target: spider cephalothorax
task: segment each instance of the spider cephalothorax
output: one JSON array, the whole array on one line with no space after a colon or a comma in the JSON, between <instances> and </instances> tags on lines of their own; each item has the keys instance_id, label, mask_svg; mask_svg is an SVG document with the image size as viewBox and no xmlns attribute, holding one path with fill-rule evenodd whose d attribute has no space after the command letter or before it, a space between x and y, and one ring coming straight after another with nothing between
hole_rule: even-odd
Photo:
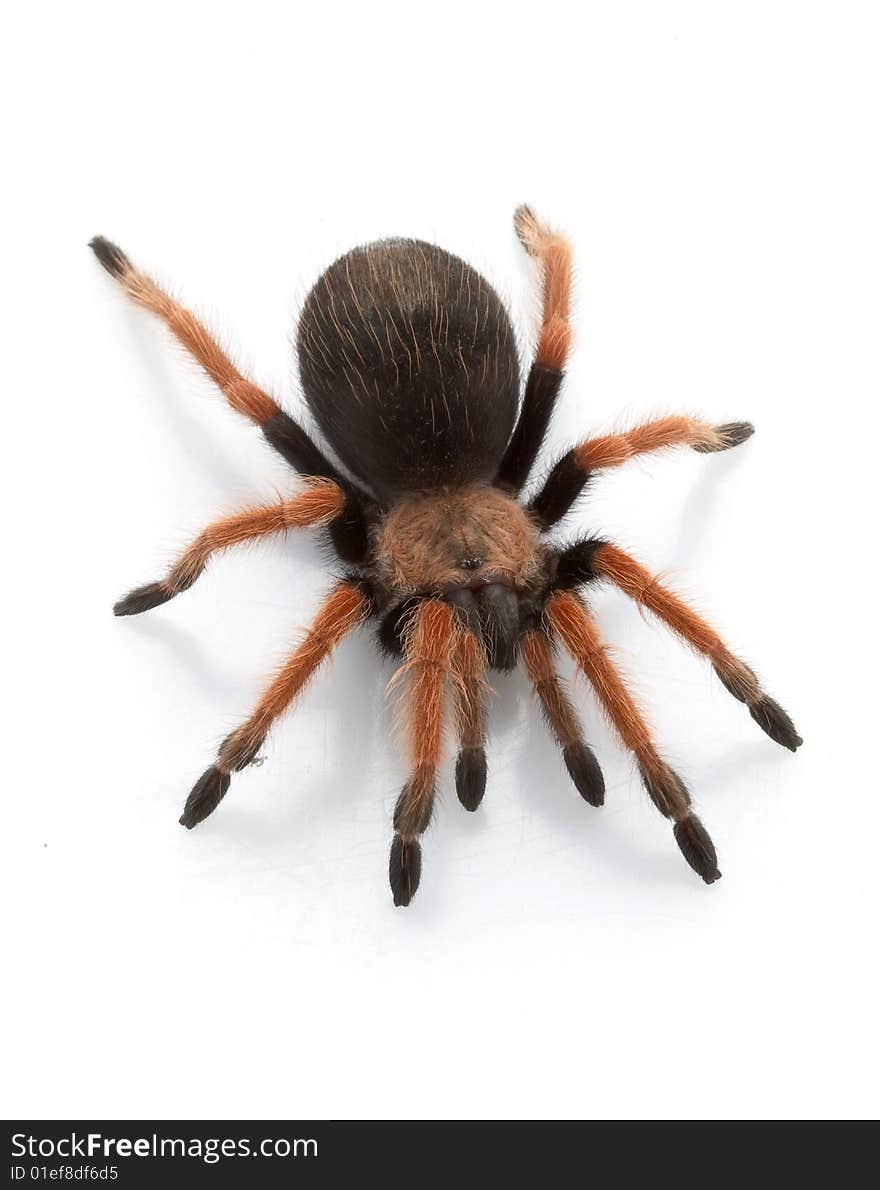
<instances>
[{"instance_id":1,"label":"spider cephalothorax","mask_svg":"<svg viewBox=\"0 0 880 1190\"><path fill-rule=\"evenodd\" d=\"M515 664L522 604L539 596L546 584L547 553L533 519L521 505L496 487L481 485L420 494L400 499L378 523L374 540L375 588L381 604L387 607L381 638L391 653L401 652L401 630L406 612L421 598L439 595L453 603L461 618L482 641L490 667L507 670Z\"/></svg>"},{"instance_id":2,"label":"spider cephalothorax","mask_svg":"<svg viewBox=\"0 0 880 1190\"><path fill-rule=\"evenodd\" d=\"M720 876L712 840L693 811L687 787L659 755L643 716L610 660L580 591L598 579L613 582L710 660L722 683L772 739L794 751L802 743L790 719L708 625L634 560L609 542L586 536L563 548L547 539L595 473L643 453L681 444L708 453L736 446L753 433L747 422L713 426L690 417L667 417L618 434L586 440L560 456L529 500L521 500L549 425L569 348L570 245L522 206L514 219L520 240L542 269L543 323L521 401L516 342L507 312L491 286L469 265L439 248L419 241L389 240L354 250L333 263L312 288L299 321L297 343L301 382L307 405L341 465L335 464L269 396L245 378L201 325L103 237L91 241L97 257L136 302L157 314L218 384L232 407L258 424L267 440L306 478L302 490L288 500L220 520L201 533L162 580L137 588L115 605L117 616L144 612L192 586L215 550L293 527L321 526L346 569L328 595L303 642L288 658L247 721L222 742L216 760L193 786L180 821L189 829L213 812L229 787L232 773L254 762L272 725L346 633L374 618L384 650L401 658L411 768L395 810L389 876L396 905L408 905L419 884L422 834L431 818L444 719L451 708L459 740L455 787L464 807L476 810L486 785L484 693L487 669L507 670L522 662L577 790L593 806L604 801L604 780L555 666L554 653L559 644L574 658L637 764L644 787L661 813L671 820L684 859L709 884Z\"/></svg>"}]
</instances>

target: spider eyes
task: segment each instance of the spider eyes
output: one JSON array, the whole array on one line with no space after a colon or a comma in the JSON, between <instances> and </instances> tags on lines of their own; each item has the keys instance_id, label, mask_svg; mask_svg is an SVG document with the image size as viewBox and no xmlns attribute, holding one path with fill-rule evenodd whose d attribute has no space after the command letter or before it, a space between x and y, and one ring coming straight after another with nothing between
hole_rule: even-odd
<instances>
[{"instance_id":1,"label":"spider eyes","mask_svg":"<svg viewBox=\"0 0 880 1190\"><path fill-rule=\"evenodd\" d=\"M474 571L480 568L484 561L478 557L469 557L462 560L460 564L462 569Z\"/></svg>"}]
</instances>

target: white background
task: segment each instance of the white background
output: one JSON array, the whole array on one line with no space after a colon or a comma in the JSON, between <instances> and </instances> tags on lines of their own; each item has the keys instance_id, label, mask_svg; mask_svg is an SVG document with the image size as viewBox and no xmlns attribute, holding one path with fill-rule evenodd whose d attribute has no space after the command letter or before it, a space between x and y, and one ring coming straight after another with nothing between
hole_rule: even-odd
<instances>
[{"instance_id":1,"label":"white background","mask_svg":"<svg viewBox=\"0 0 880 1190\"><path fill-rule=\"evenodd\" d=\"M876 469L880 269L876 7L851 3L573 4L33 5L7 16L1 72L6 129L3 236L5 601L4 634L4 1111L22 1116L722 1117L876 1114ZM113 599L161 570L196 530L223 512L295 487L296 480L145 315L130 308L85 247L92 233L105 233L210 319L252 374L300 412L291 345L298 304L323 266L352 244L386 234L419 234L467 256L501 289L527 344L535 328L534 276L511 231L511 212L524 199L571 233L578 258L577 343L553 436L556 447L653 413L695 411L714 421L751 418L759 431L747 446L718 458L674 451L604 477L568 526L611 534L693 598L792 713L806 741L796 758L768 741L699 661L610 590L594 596L597 615L718 845L724 880L708 889L690 872L584 688L577 701L608 780L606 808L588 808L572 788L519 675L496 681L488 792L478 815L460 810L447 766L418 896L409 910L394 910L386 880L391 811L403 778L381 664L367 632L349 642L272 736L267 763L240 776L217 814L191 834L176 825L185 794L315 609L329 580L319 547L306 535L223 556L188 595L140 619L114 620Z\"/></svg>"}]
</instances>

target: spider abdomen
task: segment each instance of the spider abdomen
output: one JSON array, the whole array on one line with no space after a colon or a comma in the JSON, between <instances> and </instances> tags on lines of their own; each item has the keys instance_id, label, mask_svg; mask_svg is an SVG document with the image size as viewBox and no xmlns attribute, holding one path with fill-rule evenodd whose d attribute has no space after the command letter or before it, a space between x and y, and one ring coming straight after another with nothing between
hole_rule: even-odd
<instances>
[{"instance_id":1,"label":"spider abdomen","mask_svg":"<svg viewBox=\"0 0 880 1190\"><path fill-rule=\"evenodd\" d=\"M431 244L410 240L387 240L361 247L339 258L319 279L306 300L299 323L297 343L301 381L305 397L318 424L344 464L387 504L401 494L492 479L513 428L519 402L519 366L514 332L504 306L488 282L464 261Z\"/></svg>"}]
</instances>

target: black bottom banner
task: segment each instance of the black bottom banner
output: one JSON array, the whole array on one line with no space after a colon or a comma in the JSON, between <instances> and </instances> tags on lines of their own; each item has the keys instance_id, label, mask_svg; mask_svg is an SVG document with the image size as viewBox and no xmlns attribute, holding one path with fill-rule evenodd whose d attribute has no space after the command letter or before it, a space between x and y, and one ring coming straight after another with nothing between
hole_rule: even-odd
<instances>
[{"instance_id":1,"label":"black bottom banner","mask_svg":"<svg viewBox=\"0 0 880 1190\"><path fill-rule=\"evenodd\" d=\"M3 1184L23 1187L76 1185L117 1187L121 1190L184 1185L190 1190L206 1187L270 1187L303 1184L338 1184L344 1176L418 1177L438 1174L443 1169L463 1175L485 1164L499 1173L513 1156L518 1173L537 1166L542 1170L583 1160L584 1131L593 1125L546 1123L534 1129L514 1123L346 1121L11 1121L5 1124L5 1164Z\"/></svg>"},{"instance_id":2,"label":"black bottom banner","mask_svg":"<svg viewBox=\"0 0 880 1190\"><path fill-rule=\"evenodd\" d=\"M629 1186L637 1178L656 1178L658 1170L676 1170L676 1186L703 1185L706 1168L722 1167L727 1178L753 1181L757 1167L767 1179L791 1180L795 1150L814 1178L838 1185L860 1182L865 1167L856 1146L832 1150L823 1132L812 1129L793 1151L790 1122L757 1122L761 1133L752 1143L715 1132L703 1133L701 1151L691 1122L412 1121L88 1121L6 1122L4 1176L0 1184L27 1187L41 1185L116 1186L121 1190L185 1185L190 1190L206 1187L268 1187L297 1185L341 1185L341 1178L376 1175L395 1181L419 1182L444 1177L467 1183L490 1176L494 1182L511 1174L519 1180L536 1179L539 1184L591 1176ZM632 1124L651 1133L648 1143L632 1143ZM691 1160L682 1165L683 1151Z\"/></svg>"}]
</instances>

